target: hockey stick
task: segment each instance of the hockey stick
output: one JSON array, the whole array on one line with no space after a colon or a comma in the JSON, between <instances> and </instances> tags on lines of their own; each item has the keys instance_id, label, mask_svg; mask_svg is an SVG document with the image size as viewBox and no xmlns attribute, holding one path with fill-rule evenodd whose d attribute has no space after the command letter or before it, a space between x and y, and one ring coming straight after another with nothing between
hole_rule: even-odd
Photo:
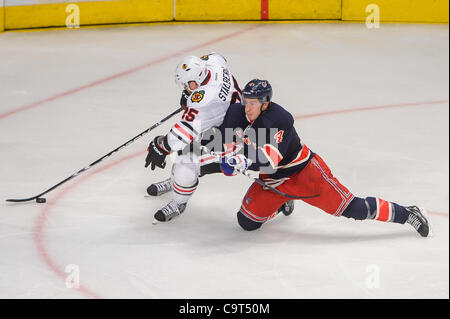
<instances>
[{"instance_id":1,"label":"hockey stick","mask_svg":"<svg viewBox=\"0 0 450 319\"><path fill-rule=\"evenodd\" d=\"M34 200L39 203L45 203L47 199L40 197L51 191L75 177L86 171L106 158L112 155L112 154L129 145L160 125L184 109L181 107L175 111L158 122L152 126L131 139L126 142L112 151L87 166L55 185L43 192L35 196L29 198L19 199L7 199L6 202L24 202Z\"/></svg>"},{"instance_id":2,"label":"hockey stick","mask_svg":"<svg viewBox=\"0 0 450 319\"><path fill-rule=\"evenodd\" d=\"M282 196L293 199L305 199L318 197L320 196L319 194L308 196L297 196L284 193L273 187L268 185L265 183L260 179L252 176L246 171L242 171L238 169L235 170L246 176L262 186ZM219 160L224 157L225 157L224 153L218 152L210 152L210 154L214 156Z\"/></svg>"}]
</instances>

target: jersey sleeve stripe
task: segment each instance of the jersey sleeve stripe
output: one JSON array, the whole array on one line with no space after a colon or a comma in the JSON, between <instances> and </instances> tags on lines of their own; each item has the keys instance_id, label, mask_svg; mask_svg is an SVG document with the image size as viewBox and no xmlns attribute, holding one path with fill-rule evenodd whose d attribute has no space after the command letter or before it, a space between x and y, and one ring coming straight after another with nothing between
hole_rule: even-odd
<instances>
[{"instance_id":1,"label":"jersey sleeve stripe","mask_svg":"<svg viewBox=\"0 0 450 319\"><path fill-rule=\"evenodd\" d=\"M209 157L201 158L200 160L200 164L201 162L203 166L205 162L210 162L208 161L215 162L217 161L217 157L215 156L207 156Z\"/></svg>"},{"instance_id":2,"label":"jersey sleeve stripe","mask_svg":"<svg viewBox=\"0 0 450 319\"><path fill-rule=\"evenodd\" d=\"M184 138L178 134L172 129L171 129L169 133L171 134L175 137L182 142L186 144L189 144L190 142L191 141L186 141L186 138Z\"/></svg>"},{"instance_id":3,"label":"jersey sleeve stripe","mask_svg":"<svg viewBox=\"0 0 450 319\"><path fill-rule=\"evenodd\" d=\"M310 150L309 149L306 145L303 145L302 149L299 151L297 156L294 160L287 164L282 166L277 167L279 168L288 168L297 165L301 164L308 160L311 154Z\"/></svg>"},{"instance_id":4,"label":"jersey sleeve stripe","mask_svg":"<svg viewBox=\"0 0 450 319\"><path fill-rule=\"evenodd\" d=\"M264 154L268 159L273 168L277 168L277 166L281 161L283 158L282 154L280 153L278 149L270 144L266 144L262 147L262 151Z\"/></svg>"},{"instance_id":5,"label":"jersey sleeve stripe","mask_svg":"<svg viewBox=\"0 0 450 319\"><path fill-rule=\"evenodd\" d=\"M177 135L181 136L185 136L184 137L188 138L189 141L192 141L194 139L192 135L183 128L177 123L172 130L177 133L180 133Z\"/></svg>"},{"instance_id":6,"label":"jersey sleeve stripe","mask_svg":"<svg viewBox=\"0 0 450 319\"><path fill-rule=\"evenodd\" d=\"M198 132L188 123L184 121L180 121L182 122L179 122L180 127L183 127L184 125L184 129L188 132L192 132L192 135L198 135Z\"/></svg>"}]
</instances>

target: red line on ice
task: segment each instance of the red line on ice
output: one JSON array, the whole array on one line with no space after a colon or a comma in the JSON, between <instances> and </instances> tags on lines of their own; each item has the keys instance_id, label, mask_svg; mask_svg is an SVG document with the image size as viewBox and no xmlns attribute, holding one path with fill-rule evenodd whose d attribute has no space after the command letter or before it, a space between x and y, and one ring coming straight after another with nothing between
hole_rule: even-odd
<instances>
[{"instance_id":1,"label":"red line on ice","mask_svg":"<svg viewBox=\"0 0 450 319\"><path fill-rule=\"evenodd\" d=\"M449 103L449 100L439 100L435 101L431 101L415 102L395 104L391 104L374 106L346 109L336 110L317 113L308 114L300 115L294 117L295 120L329 115L333 115L345 113L350 113L364 111L376 110L392 108L403 107L419 106L424 105L433 105Z\"/></svg>"},{"instance_id":2,"label":"red line on ice","mask_svg":"<svg viewBox=\"0 0 450 319\"><path fill-rule=\"evenodd\" d=\"M126 161L145 154L146 151L140 151L124 157L85 174L84 176L80 176L78 180L74 182L55 195L51 200L47 202L42 210L41 210L34 229L34 240L39 254L50 269L65 281L68 275L68 274L61 270L56 263L51 258L45 245L45 241L44 230L46 221L52 208L57 205L60 200L77 186L81 184L94 175L109 169ZM88 296L95 299L103 298L98 294L93 292L83 285L80 285L79 291Z\"/></svg>"},{"instance_id":3,"label":"red line on ice","mask_svg":"<svg viewBox=\"0 0 450 319\"><path fill-rule=\"evenodd\" d=\"M37 107L47 102L50 102L66 96L74 94L78 92L104 83L136 72L146 68L166 61L172 58L180 56L194 50L231 38L260 27L260 25L254 25L249 27L208 41L179 51L161 58L149 62L143 65L118 73L112 75L64 92L57 94L53 96L15 109L2 114L0 114L0 119ZM76 186L80 184L88 178L93 175L144 153L145 152L138 152L111 163L91 172L87 173L69 186L65 188L53 198L51 202L46 204L46 206L42 209L36 222L34 234L34 240L38 251L40 255L49 268L65 281L67 274L58 268L57 264L52 260L44 244L44 229L46 220L52 207L67 193ZM92 298L101 298L99 295L86 288L82 285L80 285L79 291Z\"/></svg>"},{"instance_id":4,"label":"red line on ice","mask_svg":"<svg viewBox=\"0 0 450 319\"><path fill-rule=\"evenodd\" d=\"M427 209L427 214L436 215L436 216L449 217L449 214L448 213L433 211L428 211Z\"/></svg>"},{"instance_id":5,"label":"red line on ice","mask_svg":"<svg viewBox=\"0 0 450 319\"><path fill-rule=\"evenodd\" d=\"M145 154L146 151L140 151L124 157L83 175L79 177L76 181L66 187L55 196L51 198L40 212L35 226L34 239L39 254L50 269L65 281L68 274L59 269L57 265L50 256L44 242L44 233L46 220L49 215L52 208L66 195L73 189L94 175L107 170L126 161ZM448 101L434 101L430 102L423 102L385 105L333 111L319 113L307 114L295 116L295 120L334 114L355 112L368 111L376 109L381 109L392 108L402 106L411 106L448 103ZM100 295L88 289L83 285L80 285L79 291L92 298L102 298ZM432 211L428 211L428 214L444 217L449 217L448 213Z\"/></svg>"}]
</instances>

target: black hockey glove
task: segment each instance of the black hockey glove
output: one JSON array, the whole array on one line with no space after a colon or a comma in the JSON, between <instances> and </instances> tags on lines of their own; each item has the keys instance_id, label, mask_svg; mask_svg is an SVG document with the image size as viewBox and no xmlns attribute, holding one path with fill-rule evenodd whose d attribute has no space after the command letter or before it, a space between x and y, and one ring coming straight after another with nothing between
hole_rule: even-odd
<instances>
[{"instance_id":1,"label":"black hockey glove","mask_svg":"<svg viewBox=\"0 0 450 319\"><path fill-rule=\"evenodd\" d=\"M171 152L168 150L168 146L165 142L167 136L157 136L149 145L148 149L148 154L145 161L145 169L151 164L151 169L154 170L156 166L164 169L166 164L165 160L166 156Z\"/></svg>"},{"instance_id":2,"label":"black hockey glove","mask_svg":"<svg viewBox=\"0 0 450 319\"><path fill-rule=\"evenodd\" d=\"M185 111L187 108L187 99L188 99L190 95L188 91L187 90L183 90L182 93L180 101L180 105L184 108Z\"/></svg>"}]
</instances>

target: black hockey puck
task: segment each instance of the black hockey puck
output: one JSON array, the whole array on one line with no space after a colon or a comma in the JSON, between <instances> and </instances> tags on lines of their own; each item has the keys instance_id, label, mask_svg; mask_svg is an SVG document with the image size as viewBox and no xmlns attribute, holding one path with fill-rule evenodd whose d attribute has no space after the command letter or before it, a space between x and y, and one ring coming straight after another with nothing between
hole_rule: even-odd
<instances>
[{"instance_id":1,"label":"black hockey puck","mask_svg":"<svg viewBox=\"0 0 450 319\"><path fill-rule=\"evenodd\" d=\"M46 201L46 199L44 198L37 198L36 201L38 203L45 203Z\"/></svg>"}]
</instances>

